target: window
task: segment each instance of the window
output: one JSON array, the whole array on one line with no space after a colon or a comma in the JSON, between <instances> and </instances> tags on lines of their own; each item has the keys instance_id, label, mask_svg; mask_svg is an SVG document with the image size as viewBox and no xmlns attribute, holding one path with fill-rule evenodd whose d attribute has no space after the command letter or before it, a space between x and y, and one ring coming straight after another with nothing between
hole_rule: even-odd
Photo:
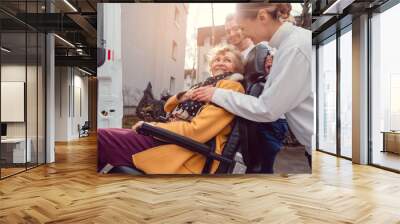
<instances>
[{"instance_id":1,"label":"window","mask_svg":"<svg viewBox=\"0 0 400 224\"><path fill-rule=\"evenodd\" d=\"M176 61L176 60L177 56L176 58L177 52L177 44L174 40L172 43L172 49L171 58Z\"/></svg>"},{"instance_id":2,"label":"window","mask_svg":"<svg viewBox=\"0 0 400 224\"><path fill-rule=\"evenodd\" d=\"M351 24L340 31L340 36L335 35L320 43L318 50L318 113L318 149L327 152L335 154L342 157L348 158L352 158L352 66L352 30ZM337 57L339 55L339 61Z\"/></svg>"},{"instance_id":3,"label":"window","mask_svg":"<svg viewBox=\"0 0 400 224\"><path fill-rule=\"evenodd\" d=\"M169 92L172 94L176 93L175 92L175 77L170 76L172 77L170 77L170 81Z\"/></svg>"},{"instance_id":4,"label":"window","mask_svg":"<svg viewBox=\"0 0 400 224\"><path fill-rule=\"evenodd\" d=\"M352 158L352 32L350 29L349 31L341 35L340 40L340 137L340 154L345 157Z\"/></svg>"},{"instance_id":5,"label":"window","mask_svg":"<svg viewBox=\"0 0 400 224\"><path fill-rule=\"evenodd\" d=\"M398 41L400 38L400 33L394 28L400 20L400 3L379 14L375 14L371 19L371 31L372 35L371 40L371 77L370 84L371 88L370 107L370 119L372 123L370 129L372 145L370 157L372 164L396 170L400 170L400 155L395 153L389 149L389 145L393 145L395 150L400 149L400 132L397 134L392 134L391 131L400 130L400 64L398 59L398 55L400 51L400 46Z\"/></svg>"},{"instance_id":6,"label":"window","mask_svg":"<svg viewBox=\"0 0 400 224\"><path fill-rule=\"evenodd\" d=\"M400 93L400 73L396 74L391 74L390 87L390 130L400 130L400 99L399 101Z\"/></svg>"},{"instance_id":7,"label":"window","mask_svg":"<svg viewBox=\"0 0 400 224\"><path fill-rule=\"evenodd\" d=\"M318 149L328 152L332 153L336 153L336 91L336 39L332 40L319 46L318 51L318 98Z\"/></svg>"},{"instance_id":8,"label":"window","mask_svg":"<svg viewBox=\"0 0 400 224\"><path fill-rule=\"evenodd\" d=\"M175 25L179 28L180 27L179 22L180 18L180 14L179 9L175 6L174 21Z\"/></svg>"}]
</instances>

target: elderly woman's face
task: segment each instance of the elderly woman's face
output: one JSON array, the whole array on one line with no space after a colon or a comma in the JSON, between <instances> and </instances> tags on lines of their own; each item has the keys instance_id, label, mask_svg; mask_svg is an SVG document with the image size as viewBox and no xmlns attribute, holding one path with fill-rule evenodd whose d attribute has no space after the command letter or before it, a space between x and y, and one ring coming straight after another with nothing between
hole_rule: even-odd
<instances>
[{"instance_id":1,"label":"elderly woman's face","mask_svg":"<svg viewBox=\"0 0 400 224\"><path fill-rule=\"evenodd\" d=\"M211 65L211 72L213 76L221 75L222 74L229 72L234 72L235 67L234 60L234 54L230 52L224 52L226 53L217 54L213 60L212 64Z\"/></svg>"}]
</instances>

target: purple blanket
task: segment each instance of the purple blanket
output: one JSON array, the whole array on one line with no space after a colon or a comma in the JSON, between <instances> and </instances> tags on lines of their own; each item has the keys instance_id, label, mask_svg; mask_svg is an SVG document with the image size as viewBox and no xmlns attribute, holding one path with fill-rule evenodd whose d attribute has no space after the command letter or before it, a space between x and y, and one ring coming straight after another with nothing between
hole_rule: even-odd
<instances>
[{"instance_id":1,"label":"purple blanket","mask_svg":"<svg viewBox=\"0 0 400 224\"><path fill-rule=\"evenodd\" d=\"M156 140L150 136L146 136L136 133L132 129L112 128L104 128L102 129L98 129L97 135L98 149L98 172L108 163L116 167L119 166L124 166L133 167L132 160L132 155L139 152L143 151L147 149L161 145L162 143Z\"/></svg>"}]
</instances>

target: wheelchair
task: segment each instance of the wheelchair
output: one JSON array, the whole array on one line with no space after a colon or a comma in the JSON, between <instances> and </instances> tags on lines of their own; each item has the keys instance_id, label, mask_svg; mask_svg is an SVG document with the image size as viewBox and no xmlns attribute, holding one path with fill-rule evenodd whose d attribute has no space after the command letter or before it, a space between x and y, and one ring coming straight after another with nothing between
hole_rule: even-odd
<instances>
[{"instance_id":1,"label":"wheelchair","mask_svg":"<svg viewBox=\"0 0 400 224\"><path fill-rule=\"evenodd\" d=\"M215 174L233 174L260 173L263 161L261 138L256 130L257 123L236 116L232 124L232 130L224 147L221 154L217 154L212 144L204 144L193 140L187 137L179 135L167 130L147 124L144 124L137 130L140 134L152 136L169 144L174 144L203 155L206 159L202 174L210 174L212 161L216 160L220 162ZM269 49L264 45L258 44L249 52L245 70L245 79L242 84L245 86L246 94L258 97L264 89L265 79L265 67L264 69L265 60L269 53ZM115 172L139 175L144 173L138 169L130 167L117 167L107 164L99 173L104 173Z\"/></svg>"}]
</instances>

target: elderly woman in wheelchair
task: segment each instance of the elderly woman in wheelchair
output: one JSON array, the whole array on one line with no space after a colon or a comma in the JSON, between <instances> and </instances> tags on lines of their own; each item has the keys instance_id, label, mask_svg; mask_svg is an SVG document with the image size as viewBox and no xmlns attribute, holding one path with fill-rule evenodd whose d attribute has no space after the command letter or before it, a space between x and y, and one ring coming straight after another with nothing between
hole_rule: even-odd
<instances>
[{"instance_id":1,"label":"elderly woman in wheelchair","mask_svg":"<svg viewBox=\"0 0 400 224\"><path fill-rule=\"evenodd\" d=\"M231 46L227 45L214 48L210 63L210 69L212 76L202 83L197 84L187 91L179 93L168 100L164 108L168 114L167 123L147 123L140 121L130 129L119 129L111 128L98 130L98 171L104 173L116 167L131 167L147 174L190 174L215 173L221 162L233 162L221 157L224 147L231 135L235 116L226 110L211 103L202 103L191 100L192 90L202 86L210 85L244 93L244 88L241 83L244 66L239 52ZM146 128L154 132L151 137L143 132ZM172 135L179 141L170 141L167 135ZM167 134L157 135L158 131L162 133L164 129Z\"/></svg>"}]
</instances>

